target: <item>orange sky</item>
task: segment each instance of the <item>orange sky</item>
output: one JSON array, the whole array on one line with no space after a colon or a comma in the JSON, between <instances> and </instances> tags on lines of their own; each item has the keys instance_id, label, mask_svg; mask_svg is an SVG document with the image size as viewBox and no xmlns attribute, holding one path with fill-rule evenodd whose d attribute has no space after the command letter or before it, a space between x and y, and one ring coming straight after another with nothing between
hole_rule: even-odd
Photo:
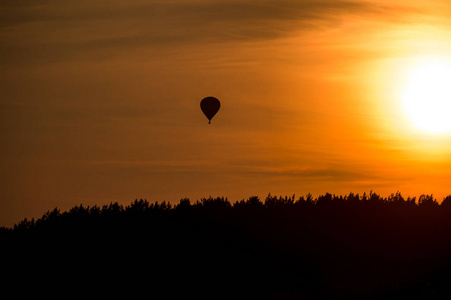
<instances>
[{"instance_id":1,"label":"orange sky","mask_svg":"<svg viewBox=\"0 0 451 300\"><path fill-rule=\"evenodd\" d=\"M233 202L254 195L286 195L363 193L371 190L386 196L399 190L406 196L419 196L423 193L432 194L439 200L451 193L451 135L426 134L413 126L403 110L399 98L405 78L421 58L451 56L451 5L446 1L319 1L183 0L167 1L145 0L23 1L2 0L0 4L0 121L1 161L0 225L9 226L26 217L39 217L46 211L55 207L65 210L75 205L102 205L115 200L126 205L137 198L178 203L183 196L194 200L209 196L226 196ZM209 125L198 104L205 96L214 96L221 100L221 109Z\"/></svg>"}]
</instances>

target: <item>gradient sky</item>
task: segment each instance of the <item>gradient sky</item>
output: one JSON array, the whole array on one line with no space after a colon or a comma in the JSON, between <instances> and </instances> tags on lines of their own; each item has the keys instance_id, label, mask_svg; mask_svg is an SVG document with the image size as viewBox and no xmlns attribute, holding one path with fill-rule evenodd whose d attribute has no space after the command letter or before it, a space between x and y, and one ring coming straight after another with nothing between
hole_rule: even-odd
<instances>
[{"instance_id":1,"label":"gradient sky","mask_svg":"<svg viewBox=\"0 0 451 300\"><path fill-rule=\"evenodd\" d=\"M1 161L0 226L10 226L24 218L38 217L56 207L65 210L75 205L101 205L117 201L125 205L138 198L177 203L183 196L195 201L202 197L224 196L233 202L254 195L286 195L363 193L371 190L386 196L399 190L406 197L432 193L439 200L451 193L451 136L426 134L412 125L402 108L399 97L407 73L421 58L451 56L451 4L447 1L351 1L329 0L320 1L190 0L70 0L1 0L0 5L0 157ZM221 109L209 125L199 106L200 99L215 95L221 102Z\"/></svg>"}]
</instances>

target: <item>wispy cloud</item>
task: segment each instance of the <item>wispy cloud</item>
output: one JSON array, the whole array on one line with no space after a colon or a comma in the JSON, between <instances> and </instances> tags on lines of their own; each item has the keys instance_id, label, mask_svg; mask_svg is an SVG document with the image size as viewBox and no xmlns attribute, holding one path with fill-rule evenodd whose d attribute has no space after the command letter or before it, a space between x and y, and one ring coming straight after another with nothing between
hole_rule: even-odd
<instances>
[{"instance_id":1,"label":"wispy cloud","mask_svg":"<svg viewBox=\"0 0 451 300\"><path fill-rule=\"evenodd\" d=\"M161 48L192 45L208 43L220 43L247 40L245 41L272 39L292 34L303 29L314 29L335 26L353 15L362 15L370 13L382 13L389 11L383 7L363 1L341 1L337 0L311 1L248 1L117 1L60 1L52 3L41 0L18 5L13 1L2 1L0 13L0 34L3 44L0 51L1 63L13 62L53 61L94 57L99 58L108 56L115 52L144 47L156 50Z\"/></svg>"}]
</instances>

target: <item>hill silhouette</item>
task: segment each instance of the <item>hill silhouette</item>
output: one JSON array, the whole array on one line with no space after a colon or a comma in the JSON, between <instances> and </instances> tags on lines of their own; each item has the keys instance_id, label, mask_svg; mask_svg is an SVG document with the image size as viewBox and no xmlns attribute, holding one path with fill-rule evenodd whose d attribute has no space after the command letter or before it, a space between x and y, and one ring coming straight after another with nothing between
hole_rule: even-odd
<instances>
[{"instance_id":1,"label":"hill silhouette","mask_svg":"<svg viewBox=\"0 0 451 300\"><path fill-rule=\"evenodd\" d=\"M15 278L30 278L30 271L34 278L31 282L43 281L38 275L47 269L50 275L45 279L55 285L76 291L96 287L100 295L123 293L129 296L133 294L162 295L166 298L194 296L208 298L324 299L337 297L375 299L419 297L427 298L451 295L448 287L451 277L451 194L439 204L431 195L422 195L418 198L405 198L398 192L385 198L371 192L361 195L352 193L342 196L327 194L315 198L310 194L301 197L268 195L263 201L255 196L232 203L223 197L211 197L192 202L186 198L174 205L164 201L151 203L146 200L137 200L126 206L114 203L100 207L79 205L65 212L55 209L47 212L40 219L25 219L10 228L0 228L0 235L5 259L20 261L20 265L10 270ZM74 286L77 278L83 280Z\"/></svg>"}]
</instances>

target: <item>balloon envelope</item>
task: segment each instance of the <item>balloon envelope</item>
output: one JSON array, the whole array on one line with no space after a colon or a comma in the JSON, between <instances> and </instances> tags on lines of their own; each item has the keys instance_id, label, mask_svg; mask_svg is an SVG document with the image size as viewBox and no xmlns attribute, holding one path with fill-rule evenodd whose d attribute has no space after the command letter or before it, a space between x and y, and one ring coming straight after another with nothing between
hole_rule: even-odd
<instances>
[{"instance_id":1,"label":"balloon envelope","mask_svg":"<svg viewBox=\"0 0 451 300\"><path fill-rule=\"evenodd\" d=\"M218 111L220 107L220 102L217 98L213 97L206 97L201 101L200 106L203 112L208 119L210 124L210 122L211 120Z\"/></svg>"}]
</instances>

